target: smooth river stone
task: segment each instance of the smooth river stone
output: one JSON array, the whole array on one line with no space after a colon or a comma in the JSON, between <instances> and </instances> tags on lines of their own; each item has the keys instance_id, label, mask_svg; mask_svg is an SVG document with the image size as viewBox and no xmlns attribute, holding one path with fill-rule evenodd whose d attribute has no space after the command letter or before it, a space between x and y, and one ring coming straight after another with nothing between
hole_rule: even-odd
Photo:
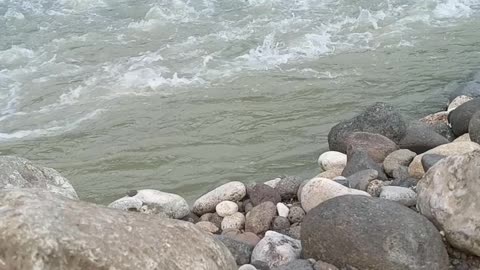
<instances>
[{"instance_id":1,"label":"smooth river stone","mask_svg":"<svg viewBox=\"0 0 480 270\"><path fill-rule=\"evenodd\" d=\"M246 193L246 188L244 184L237 181L233 181L220 186L209 192L205 194L195 201L192 211L199 216L210 212L214 212L216 207L220 202L225 201L232 201L234 202L239 201L245 197Z\"/></svg>"}]
</instances>

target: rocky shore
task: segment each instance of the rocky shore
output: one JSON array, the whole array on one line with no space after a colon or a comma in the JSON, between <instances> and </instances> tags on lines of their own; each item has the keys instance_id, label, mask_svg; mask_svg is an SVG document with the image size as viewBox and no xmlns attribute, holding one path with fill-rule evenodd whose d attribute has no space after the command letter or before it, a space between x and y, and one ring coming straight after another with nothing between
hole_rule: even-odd
<instances>
[{"instance_id":1,"label":"rocky shore","mask_svg":"<svg viewBox=\"0 0 480 270\"><path fill-rule=\"evenodd\" d=\"M410 122L391 105L377 102L359 114L334 126L328 135L329 151L320 154L318 161L320 173L312 179L284 176L258 183L230 182L219 186L198 198L191 206L179 195L150 189L132 190L106 207L80 201L72 185L55 170L36 165L25 159L8 156L0 157L0 269L14 270L19 269L122 269L289 270L413 270L480 269L480 82L474 81L452 92L447 109Z\"/></svg>"}]
</instances>

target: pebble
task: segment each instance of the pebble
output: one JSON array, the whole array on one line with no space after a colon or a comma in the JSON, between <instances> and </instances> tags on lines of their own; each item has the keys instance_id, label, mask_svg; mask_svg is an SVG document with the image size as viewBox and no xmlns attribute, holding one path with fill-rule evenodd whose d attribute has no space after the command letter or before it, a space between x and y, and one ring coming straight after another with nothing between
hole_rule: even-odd
<instances>
[{"instance_id":1,"label":"pebble","mask_svg":"<svg viewBox=\"0 0 480 270\"><path fill-rule=\"evenodd\" d=\"M379 197L383 186L384 186L384 181L378 180L372 180L367 187L367 193L374 197Z\"/></svg>"},{"instance_id":2,"label":"pebble","mask_svg":"<svg viewBox=\"0 0 480 270\"><path fill-rule=\"evenodd\" d=\"M322 170L326 171L332 169L342 169L346 166L347 160L347 155L343 153L335 151L328 151L326 152L321 154L318 159L318 163Z\"/></svg>"},{"instance_id":3,"label":"pebble","mask_svg":"<svg viewBox=\"0 0 480 270\"><path fill-rule=\"evenodd\" d=\"M239 230L243 229L243 228L245 224L245 216L241 213L237 212L229 216L227 216L222 220L221 225L222 230L231 229L239 229Z\"/></svg>"},{"instance_id":4,"label":"pebble","mask_svg":"<svg viewBox=\"0 0 480 270\"><path fill-rule=\"evenodd\" d=\"M285 204L281 203L277 203L276 208L277 206L277 211L279 216L283 217L287 217L289 213L290 210L289 209Z\"/></svg>"},{"instance_id":5,"label":"pebble","mask_svg":"<svg viewBox=\"0 0 480 270\"><path fill-rule=\"evenodd\" d=\"M238 212L238 207L237 203L230 201L221 201L216 207L216 212L219 216L224 217L232 215Z\"/></svg>"}]
</instances>

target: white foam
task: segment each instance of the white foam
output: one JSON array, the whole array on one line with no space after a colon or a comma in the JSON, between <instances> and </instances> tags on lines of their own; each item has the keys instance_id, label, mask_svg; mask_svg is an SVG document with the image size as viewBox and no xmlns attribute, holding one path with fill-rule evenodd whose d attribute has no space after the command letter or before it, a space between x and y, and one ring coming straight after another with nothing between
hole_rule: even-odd
<instances>
[{"instance_id":1,"label":"white foam","mask_svg":"<svg viewBox=\"0 0 480 270\"><path fill-rule=\"evenodd\" d=\"M436 5L435 9L433 11L435 18L442 19L458 18L465 17L469 17L473 12L471 7L474 3L470 0L444 0Z\"/></svg>"},{"instance_id":2,"label":"white foam","mask_svg":"<svg viewBox=\"0 0 480 270\"><path fill-rule=\"evenodd\" d=\"M0 68L2 68L2 66L10 66L24 64L30 59L34 58L36 53L32 50L19 46L12 46L11 48L3 51L0 51Z\"/></svg>"}]
</instances>

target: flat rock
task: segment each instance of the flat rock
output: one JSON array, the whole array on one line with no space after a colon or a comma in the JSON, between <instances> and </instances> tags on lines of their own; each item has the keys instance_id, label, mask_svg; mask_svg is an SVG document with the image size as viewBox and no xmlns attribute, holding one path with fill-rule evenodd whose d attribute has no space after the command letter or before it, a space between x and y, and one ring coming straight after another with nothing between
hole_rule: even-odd
<instances>
[{"instance_id":1,"label":"flat rock","mask_svg":"<svg viewBox=\"0 0 480 270\"><path fill-rule=\"evenodd\" d=\"M305 185L302 191L301 204L303 209L307 212L321 203L330 199L338 196L349 195L357 195L370 196L367 192L354 189L348 188L329 179L323 178L313 178Z\"/></svg>"},{"instance_id":2,"label":"flat rock","mask_svg":"<svg viewBox=\"0 0 480 270\"><path fill-rule=\"evenodd\" d=\"M256 245L253 251L251 259L252 262L262 262L268 265L268 267L272 268L284 265L299 258L302 249L300 241L279 233L272 231L267 231L264 238Z\"/></svg>"},{"instance_id":3,"label":"flat rock","mask_svg":"<svg viewBox=\"0 0 480 270\"><path fill-rule=\"evenodd\" d=\"M480 145L472 142L452 142L452 143L441 145L424 153L424 154L417 155L409 166L409 175L419 180L425 173L421 162L423 155L428 154L437 154L446 156L457 155L466 153L471 152L475 150L480 150Z\"/></svg>"},{"instance_id":4,"label":"flat rock","mask_svg":"<svg viewBox=\"0 0 480 270\"><path fill-rule=\"evenodd\" d=\"M271 187L264 184L257 184L250 189L248 189L248 195L254 207L264 202L269 201L275 204L276 204L281 201L281 199L280 195L276 189Z\"/></svg>"},{"instance_id":5,"label":"flat rock","mask_svg":"<svg viewBox=\"0 0 480 270\"><path fill-rule=\"evenodd\" d=\"M237 203L230 201L221 201L216 207L216 212L219 216L224 217L232 215L238 212L238 207Z\"/></svg>"},{"instance_id":6,"label":"flat rock","mask_svg":"<svg viewBox=\"0 0 480 270\"><path fill-rule=\"evenodd\" d=\"M256 206L250 211L245 224L245 231L250 232L257 234L261 234L269 229L273 220L276 215L276 206L270 201L266 201Z\"/></svg>"},{"instance_id":7,"label":"flat rock","mask_svg":"<svg viewBox=\"0 0 480 270\"><path fill-rule=\"evenodd\" d=\"M342 176L348 177L358 172L370 169L376 170L378 173L378 179L384 180L388 179L384 172L381 164L377 163L371 159L367 152L363 150L353 150L349 154L349 158L347 164L345 168L342 172Z\"/></svg>"},{"instance_id":8,"label":"flat rock","mask_svg":"<svg viewBox=\"0 0 480 270\"><path fill-rule=\"evenodd\" d=\"M222 230L231 229L236 229L240 230L244 228L245 224L245 217L242 213L238 212L237 212L233 214L225 217L223 219L221 222L221 228Z\"/></svg>"},{"instance_id":9,"label":"flat rock","mask_svg":"<svg viewBox=\"0 0 480 270\"><path fill-rule=\"evenodd\" d=\"M469 138L470 140L479 144L480 144L480 112L476 112L472 117L469 123Z\"/></svg>"},{"instance_id":10,"label":"flat rock","mask_svg":"<svg viewBox=\"0 0 480 270\"><path fill-rule=\"evenodd\" d=\"M5 189L30 188L42 188L52 192L74 200L78 200L78 195L69 181L54 169L37 165L26 159L13 156L0 156L0 190Z\"/></svg>"},{"instance_id":11,"label":"flat rock","mask_svg":"<svg viewBox=\"0 0 480 270\"><path fill-rule=\"evenodd\" d=\"M427 171L437 163L441 160L446 157L445 155L431 154L425 154L421 159L421 163L423 168L425 172Z\"/></svg>"},{"instance_id":12,"label":"flat rock","mask_svg":"<svg viewBox=\"0 0 480 270\"><path fill-rule=\"evenodd\" d=\"M449 113L448 119L454 133L457 137L469 132L468 131L469 127L469 123L472 117L476 112L480 111L480 98L476 98L465 103L458 107L454 110Z\"/></svg>"},{"instance_id":13,"label":"flat rock","mask_svg":"<svg viewBox=\"0 0 480 270\"><path fill-rule=\"evenodd\" d=\"M433 224L421 215L397 203L370 197L348 195L333 198L321 204L308 212L302 224L301 238L304 257L320 260L341 267L348 265L361 269L377 270L426 269L447 270L449 265L447 252L443 244L441 236Z\"/></svg>"},{"instance_id":14,"label":"flat rock","mask_svg":"<svg viewBox=\"0 0 480 270\"><path fill-rule=\"evenodd\" d=\"M151 189L145 189L141 190L137 190L134 196L127 196L119 200L128 200L128 198L132 198L137 199L141 201L143 205L149 208L156 208L158 212L162 213L171 218L180 219L188 215L190 211L188 204L184 198L176 194L169 193ZM114 206L119 204L118 202L114 202L109 205L109 207L117 208Z\"/></svg>"},{"instance_id":15,"label":"flat rock","mask_svg":"<svg viewBox=\"0 0 480 270\"><path fill-rule=\"evenodd\" d=\"M237 269L236 262L226 247L213 239L208 233L204 232L194 224L178 220L161 218L155 215L145 215L108 208L85 202L71 200L41 189L18 189L20 190L0 191L0 232L0 259L3 269L46 269L53 270L76 269L102 270L106 269L129 270L133 269L208 270L232 270Z\"/></svg>"},{"instance_id":16,"label":"flat rock","mask_svg":"<svg viewBox=\"0 0 480 270\"><path fill-rule=\"evenodd\" d=\"M377 179L378 175L378 171L372 169L368 169L366 170L360 171L348 177L347 178L348 186L351 188L366 191L368 185L370 181Z\"/></svg>"},{"instance_id":17,"label":"flat rock","mask_svg":"<svg viewBox=\"0 0 480 270\"><path fill-rule=\"evenodd\" d=\"M405 136L400 140L399 144L400 148L410 150L418 154L425 152L436 147L440 145L449 143L450 141L448 139L434 131L432 128L422 123L413 123L408 126Z\"/></svg>"},{"instance_id":18,"label":"flat rock","mask_svg":"<svg viewBox=\"0 0 480 270\"><path fill-rule=\"evenodd\" d=\"M416 205L417 195L412 189L403 187L393 186L383 186L379 198L384 199L392 201L399 203L408 207Z\"/></svg>"},{"instance_id":19,"label":"flat rock","mask_svg":"<svg viewBox=\"0 0 480 270\"><path fill-rule=\"evenodd\" d=\"M285 201L288 200L292 200L290 199L296 198L299 186L300 186L303 181L304 180L300 178L295 176L285 176L287 177L282 177L281 181L278 184L275 189L280 195L281 199Z\"/></svg>"},{"instance_id":20,"label":"flat rock","mask_svg":"<svg viewBox=\"0 0 480 270\"><path fill-rule=\"evenodd\" d=\"M277 212L279 216L286 217L288 216L290 210L289 209L285 204L281 203L277 203L276 208L277 206Z\"/></svg>"},{"instance_id":21,"label":"flat rock","mask_svg":"<svg viewBox=\"0 0 480 270\"><path fill-rule=\"evenodd\" d=\"M383 167L386 174L390 176L393 176L393 172L398 169L405 166L408 167L408 166L416 155L416 153L407 149L400 149L389 154L385 159L383 163Z\"/></svg>"},{"instance_id":22,"label":"flat rock","mask_svg":"<svg viewBox=\"0 0 480 270\"><path fill-rule=\"evenodd\" d=\"M347 158L346 154L340 152L334 151L328 151L321 154L318 159L318 163L320 167L323 171L325 171L333 169L339 169L344 170L342 169L346 166Z\"/></svg>"},{"instance_id":23,"label":"flat rock","mask_svg":"<svg viewBox=\"0 0 480 270\"><path fill-rule=\"evenodd\" d=\"M431 168L419 182L417 186L418 197L417 202L417 207L422 214L434 222L440 230L444 231L447 240L452 246L480 257L480 234L477 232L480 227L480 209L477 204L480 200L480 183L479 179L480 171L480 150L460 155L447 157Z\"/></svg>"},{"instance_id":24,"label":"flat rock","mask_svg":"<svg viewBox=\"0 0 480 270\"><path fill-rule=\"evenodd\" d=\"M382 163L388 154L398 149L397 144L388 138L379 134L370 133L366 132L354 132L346 136L345 141L347 148L347 156L350 156L349 152L353 150L361 150L366 152L374 161L378 163Z\"/></svg>"},{"instance_id":25,"label":"flat rock","mask_svg":"<svg viewBox=\"0 0 480 270\"><path fill-rule=\"evenodd\" d=\"M354 132L367 132L380 134L388 138L397 143L404 136L406 128L405 122L399 112L390 105L383 103L375 103L375 104L367 108L358 115L349 120L341 122L333 127L328 134L328 141L330 150L346 153L347 147L345 143L345 139L348 134Z\"/></svg>"},{"instance_id":26,"label":"flat rock","mask_svg":"<svg viewBox=\"0 0 480 270\"><path fill-rule=\"evenodd\" d=\"M214 235L215 239L223 243L228 249L231 253L235 259L237 265L241 265L250 263L250 259L252 254L253 248L253 247L240 241L238 241L229 237L221 235Z\"/></svg>"},{"instance_id":27,"label":"flat rock","mask_svg":"<svg viewBox=\"0 0 480 270\"><path fill-rule=\"evenodd\" d=\"M218 187L211 191L205 194L195 201L192 211L199 216L210 212L214 212L216 205L223 201L232 201L234 202L239 201L245 197L246 193L246 188L244 184L240 182L234 181L235 182L230 182Z\"/></svg>"}]
</instances>

